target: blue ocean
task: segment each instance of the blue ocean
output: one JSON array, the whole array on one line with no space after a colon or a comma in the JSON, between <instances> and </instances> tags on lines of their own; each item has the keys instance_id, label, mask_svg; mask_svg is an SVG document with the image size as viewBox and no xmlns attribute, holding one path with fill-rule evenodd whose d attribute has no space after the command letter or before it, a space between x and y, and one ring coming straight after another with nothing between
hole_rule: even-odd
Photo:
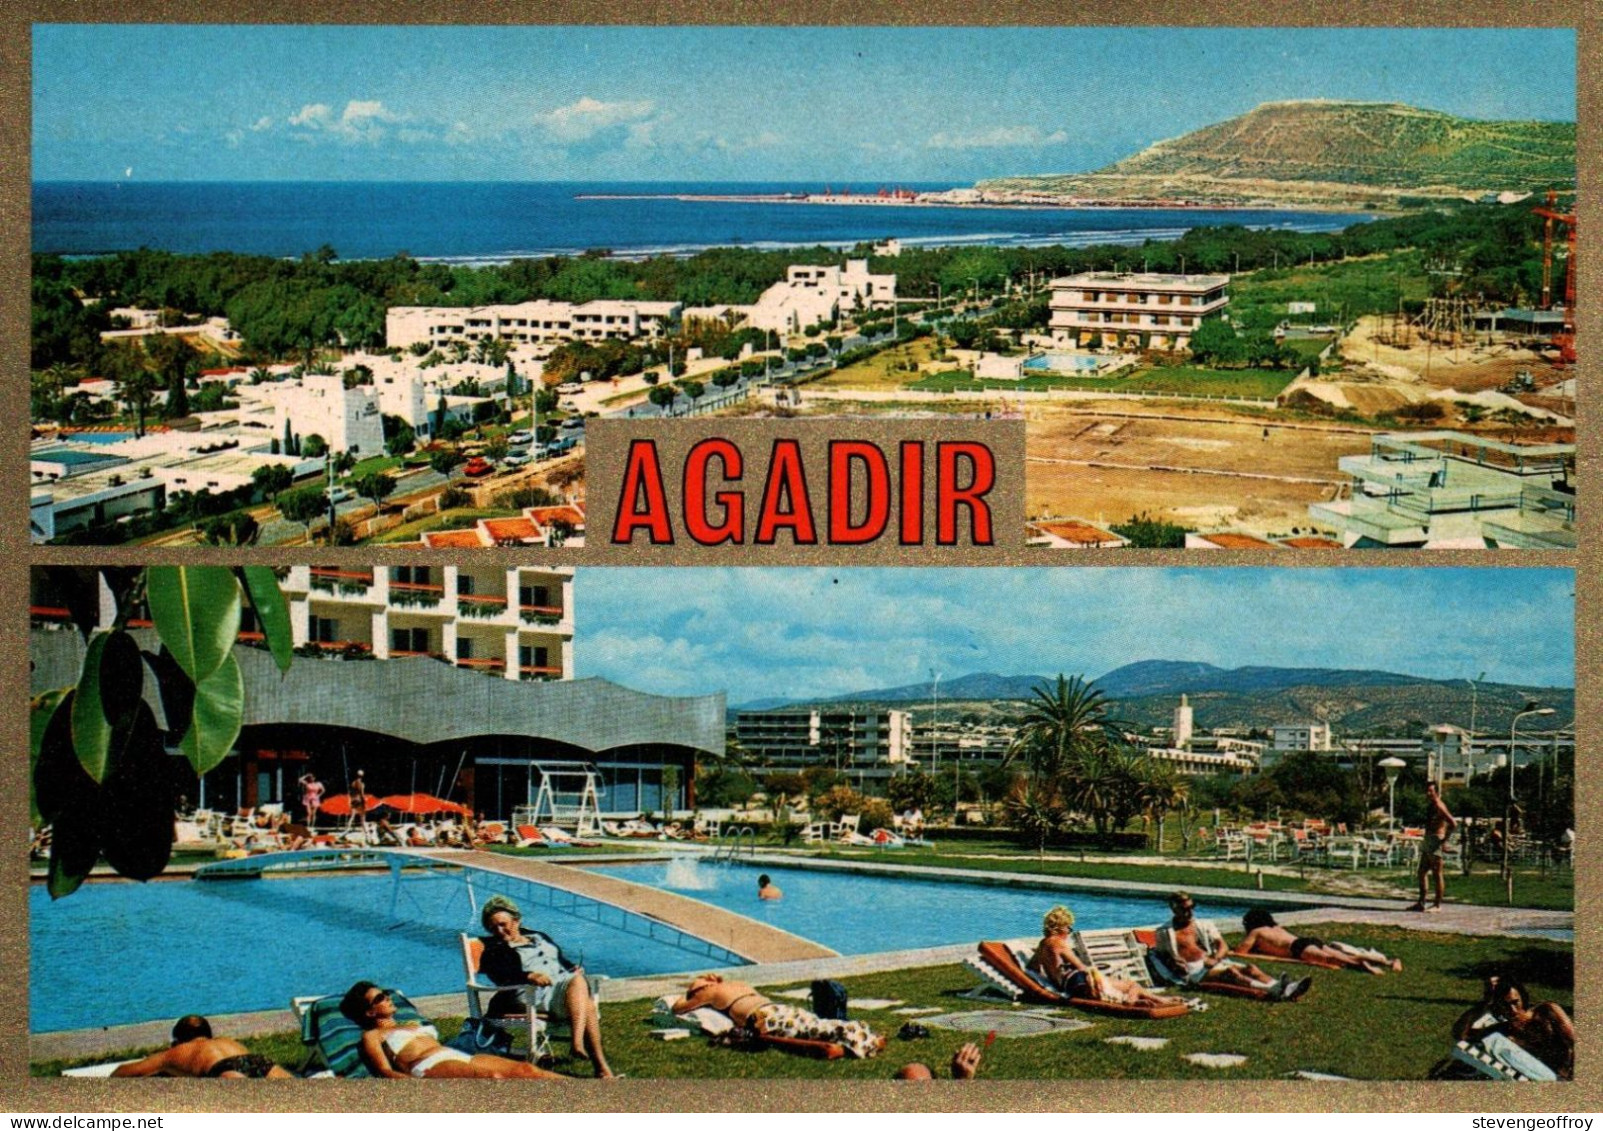
<instances>
[{"instance_id":1,"label":"blue ocean","mask_svg":"<svg viewBox=\"0 0 1603 1131\"><path fill-rule=\"evenodd\" d=\"M849 246L860 241L897 237L905 246L1138 244L1148 239L1173 239L1192 227L1229 224L1300 231L1336 231L1369 216L1272 210L1015 209L972 207L789 204L672 199L674 193L713 196L820 192L829 187L819 183L380 183L334 182L147 183L127 182L37 182L32 189L33 248L36 252L82 255L148 247L177 253L236 252L293 258L327 244L343 259L384 258L403 252L422 260L481 263L605 248L624 255L689 254L708 247ZM955 186L919 184L903 187L938 190Z\"/></svg>"}]
</instances>

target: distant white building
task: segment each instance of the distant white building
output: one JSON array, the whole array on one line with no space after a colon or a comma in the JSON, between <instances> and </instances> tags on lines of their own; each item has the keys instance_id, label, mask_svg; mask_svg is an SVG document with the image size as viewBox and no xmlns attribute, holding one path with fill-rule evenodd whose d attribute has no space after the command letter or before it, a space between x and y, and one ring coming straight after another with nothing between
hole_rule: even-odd
<instances>
[{"instance_id":1,"label":"distant white building","mask_svg":"<svg viewBox=\"0 0 1603 1131\"><path fill-rule=\"evenodd\" d=\"M321 436L333 452L355 452L363 456L383 454L384 442L379 395L370 387L345 388L341 376L306 375L297 383L286 383L270 387L268 397L275 409L274 438L283 437L286 427L301 441L312 435Z\"/></svg>"},{"instance_id":2,"label":"distant white building","mask_svg":"<svg viewBox=\"0 0 1603 1131\"><path fill-rule=\"evenodd\" d=\"M1316 752L1327 752L1331 750L1331 730L1327 723L1310 722L1296 725L1274 726L1271 730L1271 750L1278 753L1311 751Z\"/></svg>"},{"instance_id":3,"label":"distant white building","mask_svg":"<svg viewBox=\"0 0 1603 1131\"><path fill-rule=\"evenodd\" d=\"M748 311L748 323L755 328L783 333L794 332L814 324L833 321L840 315L854 310L890 306L895 302L897 276L870 274L867 259L848 260L844 266L793 265L788 269L786 279L769 287Z\"/></svg>"},{"instance_id":4,"label":"distant white building","mask_svg":"<svg viewBox=\"0 0 1603 1131\"><path fill-rule=\"evenodd\" d=\"M391 347L408 348L420 342L435 347L484 339L498 339L517 344L571 340L629 339L658 336L681 309L680 303L663 301L597 300L581 304L535 299L526 303L468 307L391 307L386 314L386 342Z\"/></svg>"},{"instance_id":5,"label":"distant white building","mask_svg":"<svg viewBox=\"0 0 1603 1131\"><path fill-rule=\"evenodd\" d=\"M1190 336L1205 318L1221 316L1229 301L1227 290L1230 276L1103 272L1083 273L1051 280L1050 325L1053 338L1061 343L1084 347L1099 338L1103 346L1130 349L1181 350L1189 348Z\"/></svg>"},{"instance_id":6,"label":"distant white building","mask_svg":"<svg viewBox=\"0 0 1603 1131\"><path fill-rule=\"evenodd\" d=\"M1187 698L1183 693L1174 713L1172 732L1172 743L1175 748L1185 749L1190 746L1194 726L1193 709L1188 703Z\"/></svg>"}]
</instances>

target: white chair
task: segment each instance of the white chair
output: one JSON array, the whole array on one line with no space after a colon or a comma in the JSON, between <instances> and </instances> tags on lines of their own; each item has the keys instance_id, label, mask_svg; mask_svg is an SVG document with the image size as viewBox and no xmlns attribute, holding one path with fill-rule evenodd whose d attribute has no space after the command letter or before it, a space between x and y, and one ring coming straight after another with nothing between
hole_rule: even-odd
<instances>
[{"instance_id":1,"label":"white chair","mask_svg":"<svg viewBox=\"0 0 1603 1131\"><path fill-rule=\"evenodd\" d=\"M480 964L483 956L484 944L482 940L467 933L459 934L466 977L465 987L467 996L468 1016L472 1022L487 1019L512 1032L523 1031L528 1034L527 1060L534 1062L551 1056L550 1033L551 1019L530 1005L521 1014L490 1016L486 1007L496 994L507 992L508 988L480 980ZM603 977L587 976L592 997L599 1011L599 988Z\"/></svg>"}]
</instances>

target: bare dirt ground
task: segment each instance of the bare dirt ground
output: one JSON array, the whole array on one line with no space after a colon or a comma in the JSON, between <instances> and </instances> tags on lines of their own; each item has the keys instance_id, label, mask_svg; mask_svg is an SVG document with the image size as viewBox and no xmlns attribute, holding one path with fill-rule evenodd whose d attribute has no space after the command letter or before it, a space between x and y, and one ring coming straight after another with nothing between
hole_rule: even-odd
<instances>
[{"instance_id":1,"label":"bare dirt ground","mask_svg":"<svg viewBox=\"0 0 1603 1131\"><path fill-rule=\"evenodd\" d=\"M1308 504L1334 498L1345 480L1336 467L1340 456L1367 452L1369 432L1348 426L1292 425L1233 417L1215 408L1193 412L1109 401L1095 405L1032 407L1028 414L1026 506L1028 516L1071 515L1104 524L1122 522L1140 511L1196 529L1230 528L1264 535L1310 530Z\"/></svg>"}]
</instances>

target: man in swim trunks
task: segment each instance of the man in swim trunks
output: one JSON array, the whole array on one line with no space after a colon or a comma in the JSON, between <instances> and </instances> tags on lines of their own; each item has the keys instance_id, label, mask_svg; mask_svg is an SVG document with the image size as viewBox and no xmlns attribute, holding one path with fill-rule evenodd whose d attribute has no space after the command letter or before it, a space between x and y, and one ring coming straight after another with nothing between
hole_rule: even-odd
<instances>
[{"instance_id":1,"label":"man in swim trunks","mask_svg":"<svg viewBox=\"0 0 1603 1131\"><path fill-rule=\"evenodd\" d=\"M1243 917L1243 926L1247 934L1231 953L1239 956L1262 955L1267 957L1286 958L1357 970L1379 975L1389 969L1400 972L1403 964L1379 952L1350 946L1342 943L1329 943L1316 937L1301 937L1278 925L1269 911L1261 907L1250 909Z\"/></svg>"},{"instance_id":2,"label":"man in swim trunks","mask_svg":"<svg viewBox=\"0 0 1603 1131\"><path fill-rule=\"evenodd\" d=\"M141 1060L118 1066L111 1075L118 1077L153 1076L238 1079L245 1078L293 1078L292 1074L265 1056L252 1053L243 1045L231 1039L214 1037L208 1020L198 1015L187 1015L176 1022L172 1031L171 1047Z\"/></svg>"},{"instance_id":3,"label":"man in swim trunks","mask_svg":"<svg viewBox=\"0 0 1603 1131\"><path fill-rule=\"evenodd\" d=\"M1157 952L1166 973L1181 985L1230 985L1265 990L1274 1001L1296 1001L1311 987L1311 976L1295 981L1273 978L1256 966L1228 959L1228 949L1221 935L1209 922L1197 920L1194 916L1195 904L1187 892L1179 891L1170 897L1169 906L1173 914L1171 924L1157 931Z\"/></svg>"},{"instance_id":4,"label":"man in swim trunks","mask_svg":"<svg viewBox=\"0 0 1603 1131\"><path fill-rule=\"evenodd\" d=\"M1447 809L1434 782L1426 782L1427 808L1425 834L1422 842L1417 874L1419 898L1408 910L1421 912L1441 910L1444 894L1444 873L1443 850L1457 824L1456 818ZM1433 906L1427 907L1427 878L1434 874L1435 899Z\"/></svg>"},{"instance_id":5,"label":"man in swim trunks","mask_svg":"<svg viewBox=\"0 0 1603 1131\"><path fill-rule=\"evenodd\" d=\"M1575 1033L1573 1022L1561 1006L1551 1001L1529 1006L1529 994L1523 985L1499 973L1486 978L1482 1001L1459 1017L1453 1031L1455 1040L1479 1040L1482 1047L1508 1060L1534 1079L1573 1079L1573 1060ZM1552 1076L1544 1076L1523 1057L1507 1055L1509 1044L1535 1058L1541 1067L1549 1069ZM1487 1027L1476 1026L1489 1013L1496 1023Z\"/></svg>"}]
</instances>

